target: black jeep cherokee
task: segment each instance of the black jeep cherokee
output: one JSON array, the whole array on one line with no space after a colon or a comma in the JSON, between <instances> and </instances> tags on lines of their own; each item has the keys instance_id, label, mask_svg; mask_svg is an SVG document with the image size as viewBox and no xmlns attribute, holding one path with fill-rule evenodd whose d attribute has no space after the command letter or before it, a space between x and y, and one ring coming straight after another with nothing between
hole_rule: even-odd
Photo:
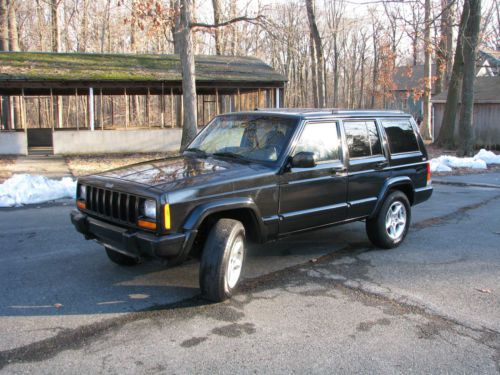
<instances>
[{"instance_id":1,"label":"black jeep cherokee","mask_svg":"<svg viewBox=\"0 0 500 375\"><path fill-rule=\"evenodd\" d=\"M282 109L227 114L216 117L198 135L180 156L138 164L79 179L77 189L77 211L72 212L71 219L77 229L88 239L95 239L103 244L110 259L120 265L132 265L147 257L163 258L176 265L191 256L201 256L200 287L205 297L214 301L221 301L230 297L237 286L244 260L247 241L261 243L302 231L365 219L368 237L376 246L387 248L398 246L406 236L410 222L412 206L428 199L432 193L428 156L412 116L396 111L349 111Z\"/></svg>"}]
</instances>

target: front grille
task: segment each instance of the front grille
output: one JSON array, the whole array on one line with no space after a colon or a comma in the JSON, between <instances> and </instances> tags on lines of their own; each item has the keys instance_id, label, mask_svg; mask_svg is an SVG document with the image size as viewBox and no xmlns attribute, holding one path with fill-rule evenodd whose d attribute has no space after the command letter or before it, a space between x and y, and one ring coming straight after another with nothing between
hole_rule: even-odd
<instances>
[{"instance_id":1,"label":"front grille","mask_svg":"<svg viewBox=\"0 0 500 375\"><path fill-rule=\"evenodd\" d=\"M102 217L115 221L123 223L136 225L137 219L141 216L140 209L144 204L145 198L130 194L110 190L87 185L86 190L86 210L90 211Z\"/></svg>"}]
</instances>

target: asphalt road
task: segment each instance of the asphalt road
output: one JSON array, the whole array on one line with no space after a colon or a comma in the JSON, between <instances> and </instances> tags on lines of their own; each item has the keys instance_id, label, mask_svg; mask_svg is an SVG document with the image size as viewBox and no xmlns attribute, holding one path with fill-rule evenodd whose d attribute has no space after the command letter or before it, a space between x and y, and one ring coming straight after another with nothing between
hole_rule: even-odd
<instances>
[{"instance_id":1,"label":"asphalt road","mask_svg":"<svg viewBox=\"0 0 500 375\"><path fill-rule=\"evenodd\" d=\"M0 210L0 372L5 373L255 373L409 373L500 373L500 189L493 187L437 185L433 199L414 208L412 228L404 244L390 251L374 249L366 238L363 222L313 232L251 249L240 293L230 301L220 304L208 304L198 297L196 262L167 270L161 263L147 263L124 269L109 262L101 246L78 236L69 222L70 202L26 208ZM499 174L465 176L460 183L494 183Z\"/></svg>"}]
</instances>

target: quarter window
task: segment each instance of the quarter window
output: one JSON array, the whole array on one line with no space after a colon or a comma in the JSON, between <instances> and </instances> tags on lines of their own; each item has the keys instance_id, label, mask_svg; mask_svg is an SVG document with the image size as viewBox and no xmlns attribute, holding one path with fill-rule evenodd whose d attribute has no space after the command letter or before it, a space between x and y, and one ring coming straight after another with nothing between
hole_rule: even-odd
<instances>
[{"instance_id":1,"label":"quarter window","mask_svg":"<svg viewBox=\"0 0 500 375\"><path fill-rule=\"evenodd\" d=\"M382 154L382 150L379 136L375 121L345 121L344 126L350 158L367 157Z\"/></svg>"},{"instance_id":2,"label":"quarter window","mask_svg":"<svg viewBox=\"0 0 500 375\"><path fill-rule=\"evenodd\" d=\"M385 129L388 139L390 149L392 154L419 151L417 140L412 126L409 120L405 119L398 119L396 120L383 120L382 123Z\"/></svg>"},{"instance_id":3,"label":"quarter window","mask_svg":"<svg viewBox=\"0 0 500 375\"><path fill-rule=\"evenodd\" d=\"M317 162L331 160L335 160L339 159L338 146L338 137L336 123L307 123L299 139L295 150L295 154L302 152L313 152Z\"/></svg>"}]
</instances>

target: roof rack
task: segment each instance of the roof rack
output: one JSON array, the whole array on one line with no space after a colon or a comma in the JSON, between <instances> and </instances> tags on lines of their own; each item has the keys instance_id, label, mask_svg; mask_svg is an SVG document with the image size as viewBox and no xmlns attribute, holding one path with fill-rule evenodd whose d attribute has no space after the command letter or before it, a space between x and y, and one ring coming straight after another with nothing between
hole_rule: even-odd
<instances>
[{"instance_id":1,"label":"roof rack","mask_svg":"<svg viewBox=\"0 0 500 375\"><path fill-rule=\"evenodd\" d=\"M359 114L361 115L378 114L382 113L387 114L405 114L405 112L400 110L369 109L350 109L328 108L256 108L255 111L278 112L296 114L312 115L319 114L334 114L338 115L347 114Z\"/></svg>"}]
</instances>

